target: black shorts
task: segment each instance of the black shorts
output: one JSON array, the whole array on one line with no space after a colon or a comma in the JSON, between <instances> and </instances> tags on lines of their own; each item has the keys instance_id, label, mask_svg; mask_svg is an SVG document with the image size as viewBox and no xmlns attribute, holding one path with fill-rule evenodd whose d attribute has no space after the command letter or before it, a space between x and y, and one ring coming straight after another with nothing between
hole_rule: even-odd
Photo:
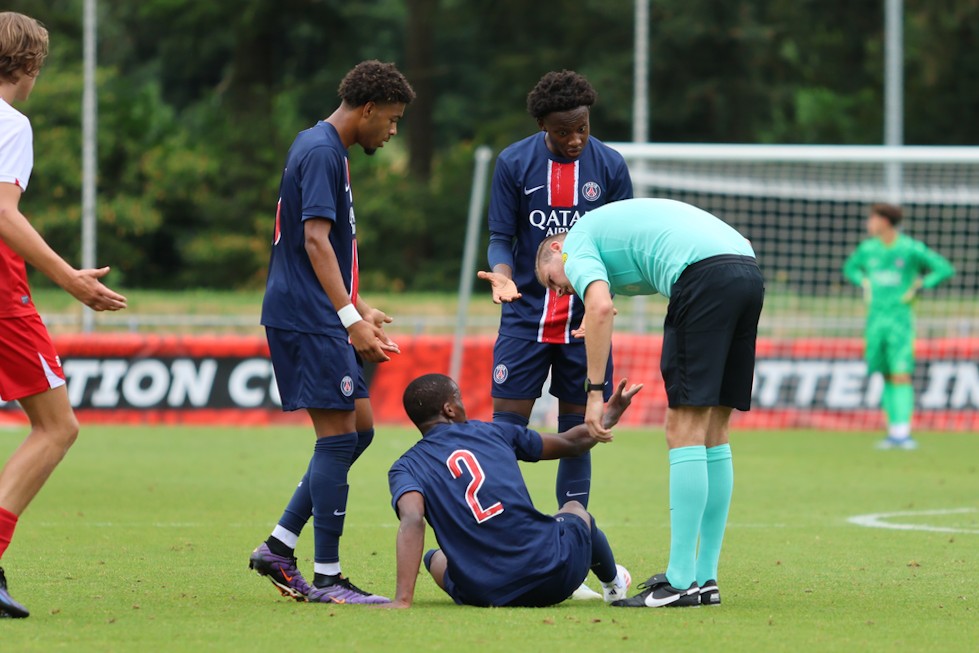
<instances>
[{"instance_id":1,"label":"black shorts","mask_svg":"<svg viewBox=\"0 0 979 653\"><path fill-rule=\"evenodd\" d=\"M764 299L764 282L756 260L752 257L733 255L721 255L702 260L687 267L672 288L664 329L661 368L670 407L691 406L725 406L747 411L750 407L754 370L757 327Z\"/></svg>"}]
</instances>

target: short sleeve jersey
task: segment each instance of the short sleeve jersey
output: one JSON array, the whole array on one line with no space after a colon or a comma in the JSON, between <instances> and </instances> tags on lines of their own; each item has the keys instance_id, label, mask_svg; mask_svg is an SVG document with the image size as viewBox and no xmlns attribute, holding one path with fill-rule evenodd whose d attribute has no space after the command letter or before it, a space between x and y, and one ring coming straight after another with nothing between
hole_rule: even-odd
<instances>
[{"instance_id":1,"label":"short sleeve jersey","mask_svg":"<svg viewBox=\"0 0 979 653\"><path fill-rule=\"evenodd\" d=\"M903 301L903 297L915 280L921 278L923 288L932 288L954 275L954 268L949 261L920 241L902 233L889 245L878 238L866 239L857 247L844 264L844 274L851 283L859 286L865 278L870 281L871 299L869 309L870 315L891 315L897 313L910 313L911 307Z\"/></svg>"},{"instance_id":2,"label":"short sleeve jersey","mask_svg":"<svg viewBox=\"0 0 979 653\"><path fill-rule=\"evenodd\" d=\"M33 136L29 119L0 98L0 183L15 184L22 192L26 190L33 167ZM0 318L18 317L35 314L36 310L32 300L28 284L25 261L4 242L0 241Z\"/></svg>"},{"instance_id":3,"label":"short sleeve jersey","mask_svg":"<svg viewBox=\"0 0 979 653\"><path fill-rule=\"evenodd\" d=\"M559 542L556 519L535 510L519 468L518 460L533 462L539 460L543 446L540 434L526 428L502 423L470 422L436 426L394 463L389 472L389 482L394 509L403 494L416 490L424 496L426 517L447 557L449 574L457 585L479 593L488 604L502 604L530 590L522 570L545 572L560 564L555 555Z\"/></svg>"},{"instance_id":4,"label":"short sleeve jersey","mask_svg":"<svg viewBox=\"0 0 979 653\"><path fill-rule=\"evenodd\" d=\"M549 343L584 342L569 335L580 325L584 306L573 296L557 297L537 282L534 268L538 246L548 236L569 230L586 212L609 203L633 197L633 189L628 169L622 155L592 136L577 159L557 157L547 148L544 131L510 145L498 157L492 183L488 223L490 231L513 237L514 281L522 295L521 299L502 305L500 335Z\"/></svg>"},{"instance_id":5,"label":"short sleeve jersey","mask_svg":"<svg viewBox=\"0 0 979 653\"><path fill-rule=\"evenodd\" d=\"M588 214L569 231L563 246L566 274L575 292L583 296L589 284L599 280L608 282L611 292L624 295L646 295L659 293L669 298L674 284L687 266L710 257L722 255L755 256L749 241L732 227L713 215L691 205L673 200L644 198L610 204Z\"/></svg>"},{"instance_id":6,"label":"short sleeve jersey","mask_svg":"<svg viewBox=\"0 0 979 653\"><path fill-rule=\"evenodd\" d=\"M262 310L261 323L266 326L287 330L347 338L347 333L314 270L305 248L305 221L314 218L331 220L332 224L329 239L336 255L344 285L355 304L358 290L358 267L355 218L349 172L348 154L334 127L325 121L320 121L314 127L299 133L289 151L281 180L266 290Z\"/></svg>"}]
</instances>

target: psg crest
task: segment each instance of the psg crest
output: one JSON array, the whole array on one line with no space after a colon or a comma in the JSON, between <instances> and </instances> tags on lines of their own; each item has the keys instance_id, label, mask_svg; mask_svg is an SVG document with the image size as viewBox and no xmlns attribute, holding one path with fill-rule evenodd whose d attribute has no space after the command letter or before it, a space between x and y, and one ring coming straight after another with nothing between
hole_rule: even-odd
<instances>
[{"instance_id":1,"label":"psg crest","mask_svg":"<svg viewBox=\"0 0 979 653\"><path fill-rule=\"evenodd\" d=\"M347 375L341 379L340 386L341 391L344 396L349 397L353 394L354 386L351 376Z\"/></svg>"},{"instance_id":2,"label":"psg crest","mask_svg":"<svg viewBox=\"0 0 979 653\"><path fill-rule=\"evenodd\" d=\"M494 381L495 383L500 384L504 383L508 377L508 369L505 364L500 364L495 367L493 375Z\"/></svg>"},{"instance_id":3,"label":"psg crest","mask_svg":"<svg viewBox=\"0 0 979 653\"><path fill-rule=\"evenodd\" d=\"M588 181L582 187L582 196L589 201L596 201L601 195L601 188L596 182Z\"/></svg>"}]
</instances>

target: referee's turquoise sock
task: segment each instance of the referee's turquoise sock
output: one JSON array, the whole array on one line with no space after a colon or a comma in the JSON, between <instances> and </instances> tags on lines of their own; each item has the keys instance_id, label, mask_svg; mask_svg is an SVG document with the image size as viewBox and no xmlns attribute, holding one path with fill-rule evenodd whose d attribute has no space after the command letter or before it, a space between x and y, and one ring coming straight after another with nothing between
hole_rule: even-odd
<instances>
[{"instance_id":1,"label":"referee's turquoise sock","mask_svg":"<svg viewBox=\"0 0 979 653\"><path fill-rule=\"evenodd\" d=\"M679 589L687 589L696 579L697 544L702 520L708 497L708 479L706 447L701 445L676 448L669 451L670 471L670 517L671 533L670 556L666 576L672 586Z\"/></svg>"},{"instance_id":2,"label":"referee's turquoise sock","mask_svg":"<svg viewBox=\"0 0 979 653\"><path fill-rule=\"evenodd\" d=\"M700 538L696 566L696 579L699 586L710 580L718 580L718 563L733 491L734 479L733 463L731 449L729 443L706 449L708 484L708 495L700 529Z\"/></svg>"}]
</instances>

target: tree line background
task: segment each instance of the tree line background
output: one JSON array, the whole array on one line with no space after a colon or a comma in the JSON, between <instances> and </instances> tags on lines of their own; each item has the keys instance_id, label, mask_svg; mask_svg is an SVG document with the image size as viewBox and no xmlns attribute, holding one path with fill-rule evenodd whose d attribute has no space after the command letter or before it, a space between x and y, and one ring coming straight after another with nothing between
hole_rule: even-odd
<instances>
[{"instance_id":1,"label":"tree line background","mask_svg":"<svg viewBox=\"0 0 979 653\"><path fill-rule=\"evenodd\" d=\"M608 142L632 138L633 0L289 0L99 2L98 263L115 267L112 285L133 288L260 287L264 281L282 161L296 133L330 114L338 103L336 87L347 70L365 58L396 62L417 91L395 138L372 158L353 147L351 161L364 289L377 291L454 289L458 278L475 147L487 143L495 152L538 129L525 109L526 94L547 70L574 69L587 76L600 95L592 113L592 134ZM650 30L650 139L665 142L879 144L883 137L884 0L652 0ZM82 0L8 0L6 8L39 18L50 31L51 52L30 101L19 108L30 116L35 130L35 169L21 208L55 248L75 263L80 259ZM979 0L905 0L905 143L968 146L979 143L979 50Z\"/></svg>"}]
</instances>

